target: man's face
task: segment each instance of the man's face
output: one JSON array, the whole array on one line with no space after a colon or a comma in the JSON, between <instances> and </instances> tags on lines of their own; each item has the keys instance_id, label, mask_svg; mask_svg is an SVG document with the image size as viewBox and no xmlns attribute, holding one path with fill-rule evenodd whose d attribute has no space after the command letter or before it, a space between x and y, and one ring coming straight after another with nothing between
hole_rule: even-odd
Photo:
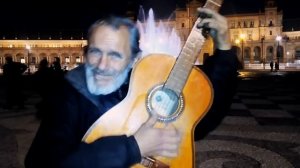
<instances>
[{"instance_id":1,"label":"man's face","mask_svg":"<svg viewBox=\"0 0 300 168\"><path fill-rule=\"evenodd\" d=\"M131 63L131 52L129 38L129 32L125 27L115 30L108 26L101 26L96 29L91 37L87 54L87 79L88 87L90 92L97 95L102 94L108 94L114 91L120 87L124 82L127 76Z\"/></svg>"}]
</instances>

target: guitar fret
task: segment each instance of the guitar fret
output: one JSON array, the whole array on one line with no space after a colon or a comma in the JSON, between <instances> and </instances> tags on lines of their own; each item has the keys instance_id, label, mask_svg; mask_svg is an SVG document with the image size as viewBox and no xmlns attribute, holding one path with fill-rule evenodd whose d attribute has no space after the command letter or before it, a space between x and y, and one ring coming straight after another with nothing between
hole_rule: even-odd
<instances>
[{"instance_id":1,"label":"guitar fret","mask_svg":"<svg viewBox=\"0 0 300 168\"><path fill-rule=\"evenodd\" d=\"M219 7L221 7L221 4L219 4L216 2L212 0L209 0L207 1Z\"/></svg>"},{"instance_id":2,"label":"guitar fret","mask_svg":"<svg viewBox=\"0 0 300 168\"><path fill-rule=\"evenodd\" d=\"M221 6L222 1L220 1L220 3L217 2L213 0L207 0L206 5L205 3L204 7L207 8L215 10L218 10Z\"/></svg>"}]
</instances>

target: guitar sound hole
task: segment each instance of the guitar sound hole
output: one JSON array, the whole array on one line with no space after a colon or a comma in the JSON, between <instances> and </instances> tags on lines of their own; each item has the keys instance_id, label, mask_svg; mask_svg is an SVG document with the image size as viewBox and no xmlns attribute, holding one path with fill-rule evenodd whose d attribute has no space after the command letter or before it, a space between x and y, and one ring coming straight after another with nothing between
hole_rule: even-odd
<instances>
[{"instance_id":1,"label":"guitar sound hole","mask_svg":"<svg viewBox=\"0 0 300 168\"><path fill-rule=\"evenodd\" d=\"M151 114L155 113L158 117L159 121L166 122L176 119L181 112L183 103L182 96L178 97L176 93L173 90L160 86L153 89L148 96L147 103L148 110Z\"/></svg>"}]
</instances>

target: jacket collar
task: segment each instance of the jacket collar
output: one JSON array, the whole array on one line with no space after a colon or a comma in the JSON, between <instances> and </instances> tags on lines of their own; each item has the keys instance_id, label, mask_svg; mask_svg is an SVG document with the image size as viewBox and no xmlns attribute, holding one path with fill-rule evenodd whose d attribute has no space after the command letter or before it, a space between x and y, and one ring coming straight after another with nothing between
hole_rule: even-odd
<instances>
[{"instance_id":1,"label":"jacket collar","mask_svg":"<svg viewBox=\"0 0 300 168\"><path fill-rule=\"evenodd\" d=\"M82 64L68 72L65 77L68 82L79 92L83 95L94 104L98 107L100 107L99 100L98 102L97 96L94 95L89 92L87 87L86 80L85 70L85 66L86 65Z\"/></svg>"}]
</instances>

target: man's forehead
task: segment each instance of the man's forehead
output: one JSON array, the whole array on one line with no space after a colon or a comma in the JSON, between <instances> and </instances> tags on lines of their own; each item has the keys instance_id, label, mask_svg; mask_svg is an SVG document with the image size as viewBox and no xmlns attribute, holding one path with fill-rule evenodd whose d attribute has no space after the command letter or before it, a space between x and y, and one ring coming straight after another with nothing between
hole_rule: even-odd
<instances>
[{"instance_id":1,"label":"man's forehead","mask_svg":"<svg viewBox=\"0 0 300 168\"><path fill-rule=\"evenodd\" d=\"M116 34L129 35L129 32L127 27L125 26L121 26L118 28L113 27L108 25L101 25L103 26L99 26L96 30L95 33L99 33L101 34L105 32L105 33L109 33L110 36L112 34ZM108 35L108 34L102 34L104 35Z\"/></svg>"}]
</instances>

